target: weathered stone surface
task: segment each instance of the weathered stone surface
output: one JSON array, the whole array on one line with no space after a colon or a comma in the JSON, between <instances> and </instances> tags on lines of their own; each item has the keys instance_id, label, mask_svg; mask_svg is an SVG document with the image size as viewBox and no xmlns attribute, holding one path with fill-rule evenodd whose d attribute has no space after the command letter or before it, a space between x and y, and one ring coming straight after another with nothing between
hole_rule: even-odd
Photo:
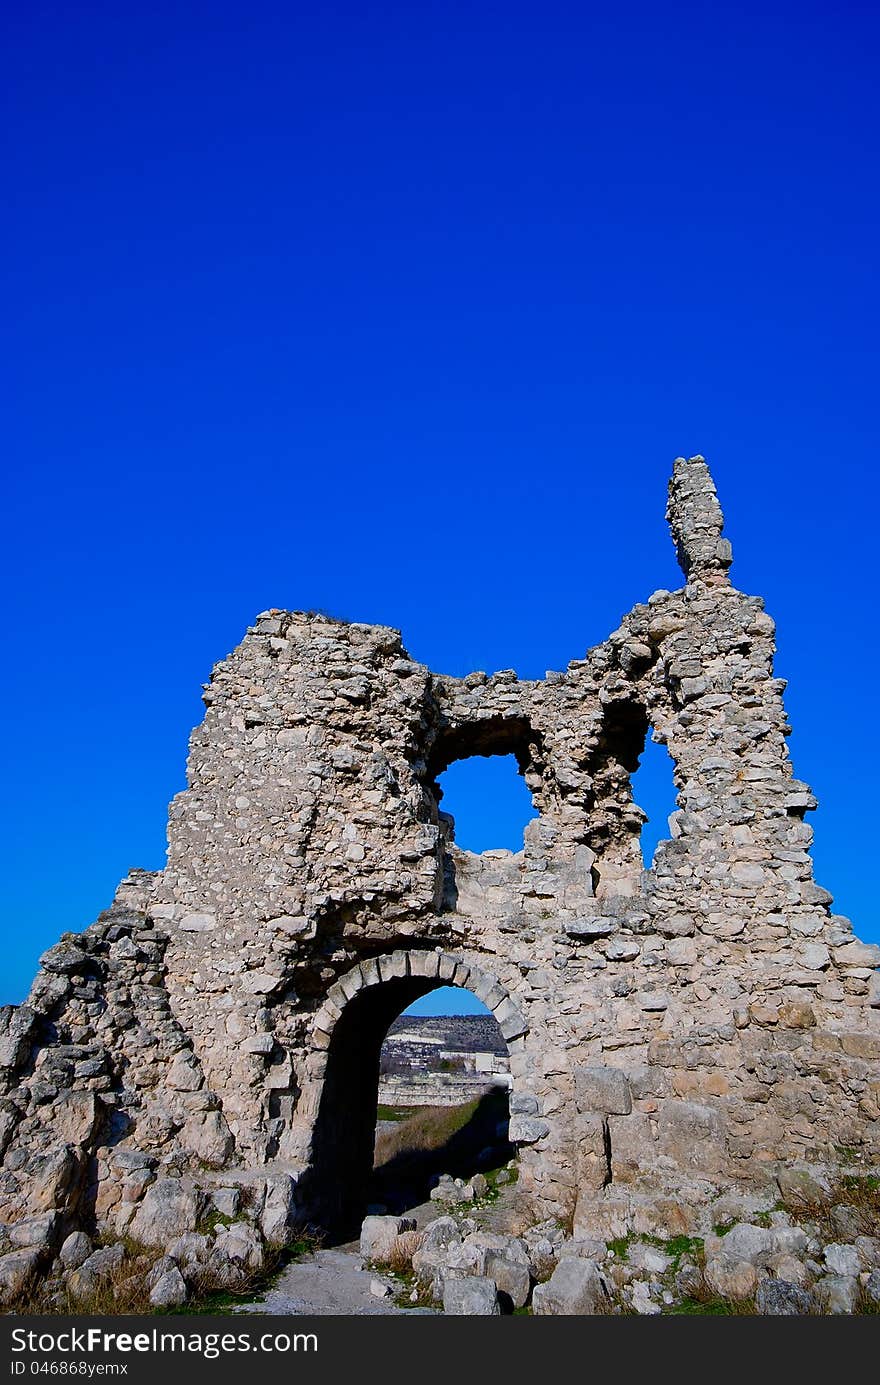
<instances>
[{"instance_id":1,"label":"weathered stone surface","mask_svg":"<svg viewBox=\"0 0 880 1385\"><path fill-rule=\"evenodd\" d=\"M873 944L867 944L856 941L852 941L834 949L833 953L834 959L839 965L875 968L880 966L880 946Z\"/></svg>"},{"instance_id":2,"label":"weathered stone surface","mask_svg":"<svg viewBox=\"0 0 880 1385\"><path fill-rule=\"evenodd\" d=\"M450 1245L460 1243L461 1236L457 1222L452 1217L442 1216L427 1223L423 1229L422 1234L421 1249L424 1251L440 1249L444 1249Z\"/></svg>"},{"instance_id":3,"label":"weathered stone surface","mask_svg":"<svg viewBox=\"0 0 880 1385\"><path fill-rule=\"evenodd\" d=\"M195 1114L186 1121L180 1133L181 1145L203 1165L213 1168L223 1168L234 1147L234 1142L225 1120L219 1110Z\"/></svg>"},{"instance_id":4,"label":"weathered stone surface","mask_svg":"<svg viewBox=\"0 0 880 1385\"><path fill-rule=\"evenodd\" d=\"M547 1283L537 1285L533 1291L532 1300L533 1315L566 1315L595 1314L603 1310L607 1301L607 1295L597 1266L593 1261L577 1257L571 1257L560 1260Z\"/></svg>"},{"instance_id":5,"label":"weathered stone surface","mask_svg":"<svg viewBox=\"0 0 880 1385\"><path fill-rule=\"evenodd\" d=\"M33 1214L67 1207L81 1171L77 1158L72 1148L66 1145L58 1145L46 1154L35 1155L27 1165L26 1207Z\"/></svg>"},{"instance_id":6,"label":"weathered stone surface","mask_svg":"<svg viewBox=\"0 0 880 1385\"><path fill-rule=\"evenodd\" d=\"M498 1292L508 1297L514 1308L521 1308L527 1303L531 1287L531 1277L528 1265L497 1251L489 1250L486 1257L486 1276L495 1282Z\"/></svg>"},{"instance_id":7,"label":"weathered stone surface","mask_svg":"<svg viewBox=\"0 0 880 1385\"><path fill-rule=\"evenodd\" d=\"M295 1231L296 1201L296 1180L289 1175L281 1174L267 1180L263 1205L260 1216L260 1226L267 1243L273 1246L283 1246L288 1244Z\"/></svg>"},{"instance_id":8,"label":"weathered stone surface","mask_svg":"<svg viewBox=\"0 0 880 1385\"><path fill-rule=\"evenodd\" d=\"M233 1218L237 1215L241 1206L241 1192L239 1188L234 1187L213 1189L211 1196L211 1205L222 1216Z\"/></svg>"},{"instance_id":9,"label":"weathered stone surface","mask_svg":"<svg viewBox=\"0 0 880 1385\"><path fill-rule=\"evenodd\" d=\"M826 1246L824 1253L824 1261L828 1271L833 1275L854 1278L861 1272L861 1258L855 1245L833 1243Z\"/></svg>"},{"instance_id":10,"label":"weathered stone surface","mask_svg":"<svg viewBox=\"0 0 880 1385\"><path fill-rule=\"evenodd\" d=\"M796 1209L822 1204L827 1201L828 1191L813 1175L807 1168L785 1168L776 1175L782 1202L787 1206Z\"/></svg>"},{"instance_id":11,"label":"weathered stone surface","mask_svg":"<svg viewBox=\"0 0 880 1385\"><path fill-rule=\"evenodd\" d=\"M209 1256L211 1246L208 1236L199 1233L191 1232L186 1233L170 1243L168 1247L168 1255L187 1270L205 1263Z\"/></svg>"},{"instance_id":12,"label":"weathered stone surface","mask_svg":"<svg viewBox=\"0 0 880 1385\"><path fill-rule=\"evenodd\" d=\"M472 1187L461 1180L456 1181L451 1175L442 1175L437 1185L430 1192L430 1199L437 1202L450 1204L454 1205L474 1201L474 1191Z\"/></svg>"},{"instance_id":13,"label":"weathered stone surface","mask_svg":"<svg viewBox=\"0 0 880 1385\"><path fill-rule=\"evenodd\" d=\"M574 939L583 938L592 939L605 937L615 932L618 926L615 918L596 918L576 919L567 921L564 926L567 934Z\"/></svg>"},{"instance_id":14,"label":"weathered stone surface","mask_svg":"<svg viewBox=\"0 0 880 1385\"><path fill-rule=\"evenodd\" d=\"M96 1094L90 1091L72 1091L61 1094L53 1106L52 1120L54 1133L58 1139L66 1143L77 1144L88 1142L96 1132L103 1113L103 1108Z\"/></svg>"},{"instance_id":15,"label":"weathered stone surface","mask_svg":"<svg viewBox=\"0 0 880 1385\"><path fill-rule=\"evenodd\" d=\"M265 1253L261 1236L257 1229L247 1223L237 1222L227 1226L218 1227L208 1259L209 1268L219 1270L230 1284L236 1283L237 1274L246 1272L255 1273L263 1269L265 1262Z\"/></svg>"},{"instance_id":16,"label":"weathered stone surface","mask_svg":"<svg viewBox=\"0 0 880 1385\"><path fill-rule=\"evenodd\" d=\"M664 1103L659 1116L659 1151L683 1167L707 1173L718 1173L726 1167L728 1160L724 1117L720 1108L695 1102L671 1100Z\"/></svg>"},{"instance_id":17,"label":"weathered stone surface","mask_svg":"<svg viewBox=\"0 0 880 1385\"><path fill-rule=\"evenodd\" d=\"M819 1281L815 1288L815 1296L822 1312L827 1315L850 1315L857 1309L859 1293L859 1281L856 1277L833 1274L829 1274Z\"/></svg>"},{"instance_id":18,"label":"weathered stone surface","mask_svg":"<svg viewBox=\"0 0 880 1385\"><path fill-rule=\"evenodd\" d=\"M578 1109L583 1112L600 1112L608 1114L628 1115L632 1109L632 1099L629 1085L623 1072L615 1068L580 1066L575 1069L575 1087Z\"/></svg>"},{"instance_id":19,"label":"weathered stone surface","mask_svg":"<svg viewBox=\"0 0 880 1385\"><path fill-rule=\"evenodd\" d=\"M12 1304L17 1296L27 1290L37 1273L40 1261L40 1254L38 1250L31 1248L17 1250L0 1256L0 1308Z\"/></svg>"},{"instance_id":20,"label":"weathered stone surface","mask_svg":"<svg viewBox=\"0 0 880 1385\"><path fill-rule=\"evenodd\" d=\"M759 1280L758 1272L750 1262L720 1252L706 1259L704 1270L705 1282L721 1297L736 1300L748 1299L755 1293Z\"/></svg>"},{"instance_id":21,"label":"weathered stone surface","mask_svg":"<svg viewBox=\"0 0 880 1385\"><path fill-rule=\"evenodd\" d=\"M70 1292L76 1299L87 1299L95 1293L122 1268L125 1258L124 1246L117 1244L94 1251L82 1264L68 1275L67 1284Z\"/></svg>"},{"instance_id":22,"label":"weathered stone surface","mask_svg":"<svg viewBox=\"0 0 880 1385\"><path fill-rule=\"evenodd\" d=\"M808 1315L812 1310L813 1300L811 1295L798 1286L780 1279L764 1279L758 1286L755 1297L756 1311L761 1315L784 1316Z\"/></svg>"},{"instance_id":23,"label":"weathered stone surface","mask_svg":"<svg viewBox=\"0 0 880 1385\"><path fill-rule=\"evenodd\" d=\"M544 1138L550 1131L549 1122L539 1117L520 1116L512 1116L509 1123L509 1137L512 1143L519 1144L533 1144Z\"/></svg>"},{"instance_id":24,"label":"weathered stone surface","mask_svg":"<svg viewBox=\"0 0 880 1385\"><path fill-rule=\"evenodd\" d=\"M150 1293L150 1301L153 1306L165 1308L179 1306L186 1302L187 1296L187 1284L177 1267L170 1267L156 1281Z\"/></svg>"},{"instance_id":25,"label":"weathered stone surface","mask_svg":"<svg viewBox=\"0 0 880 1385\"><path fill-rule=\"evenodd\" d=\"M199 1190L179 1180L160 1179L149 1187L130 1224L130 1234L144 1245L163 1248L183 1234L195 1230L205 1207L205 1197Z\"/></svg>"},{"instance_id":26,"label":"weathered stone surface","mask_svg":"<svg viewBox=\"0 0 880 1385\"><path fill-rule=\"evenodd\" d=\"M395 1244L397 1235L415 1229L415 1222L411 1219L394 1216L369 1216L363 1220L360 1235L360 1253L365 1262L384 1263L389 1259Z\"/></svg>"},{"instance_id":27,"label":"weathered stone surface","mask_svg":"<svg viewBox=\"0 0 880 1385\"><path fill-rule=\"evenodd\" d=\"M41 1215L27 1218L13 1224L8 1230L8 1237L12 1245L19 1248L30 1248L47 1249L55 1243L59 1220L58 1215L52 1211Z\"/></svg>"},{"instance_id":28,"label":"weathered stone surface","mask_svg":"<svg viewBox=\"0 0 880 1385\"><path fill-rule=\"evenodd\" d=\"M651 1290L649 1284L643 1280L636 1280L630 1285L629 1290L631 1306L638 1315L658 1315L663 1311L660 1302L651 1296Z\"/></svg>"},{"instance_id":29,"label":"weathered stone surface","mask_svg":"<svg viewBox=\"0 0 880 1385\"><path fill-rule=\"evenodd\" d=\"M730 1259L740 1260L755 1265L765 1262L767 1258L777 1252L778 1246L774 1230L747 1223L739 1223L722 1237L706 1238L706 1254L723 1253Z\"/></svg>"},{"instance_id":30,"label":"weathered stone surface","mask_svg":"<svg viewBox=\"0 0 880 1385\"><path fill-rule=\"evenodd\" d=\"M492 1316L500 1314L500 1306L496 1286L492 1279L478 1276L449 1279L443 1285L443 1309L446 1314L456 1315Z\"/></svg>"},{"instance_id":31,"label":"weathered stone surface","mask_svg":"<svg viewBox=\"0 0 880 1385\"><path fill-rule=\"evenodd\" d=\"M83 1232L74 1232L66 1237L59 1251L59 1258L64 1268L72 1270L78 1268L89 1256L93 1249L91 1239Z\"/></svg>"}]
</instances>

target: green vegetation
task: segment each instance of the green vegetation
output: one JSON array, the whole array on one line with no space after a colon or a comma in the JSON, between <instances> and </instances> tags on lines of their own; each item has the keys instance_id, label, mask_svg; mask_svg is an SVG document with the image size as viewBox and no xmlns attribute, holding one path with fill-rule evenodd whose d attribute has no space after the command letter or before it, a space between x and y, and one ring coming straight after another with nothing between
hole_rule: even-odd
<instances>
[{"instance_id":1,"label":"green vegetation","mask_svg":"<svg viewBox=\"0 0 880 1385\"><path fill-rule=\"evenodd\" d=\"M606 1244L608 1249L616 1259L624 1262L628 1261L629 1247L632 1239L629 1235L625 1237L609 1240Z\"/></svg>"},{"instance_id":2,"label":"green vegetation","mask_svg":"<svg viewBox=\"0 0 880 1385\"><path fill-rule=\"evenodd\" d=\"M234 1217L221 1213L214 1208L200 1221L197 1229L199 1233L207 1235L213 1232L219 1227L227 1227L243 1219L239 1216Z\"/></svg>"},{"instance_id":3,"label":"green vegetation","mask_svg":"<svg viewBox=\"0 0 880 1385\"><path fill-rule=\"evenodd\" d=\"M399 1306L411 1308L416 1306L427 1307L432 1306L433 1302L429 1286L420 1283L410 1266L409 1268L384 1268L384 1273L395 1281L397 1286L394 1296L395 1303Z\"/></svg>"},{"instance_id":4,"label":"green vegetation","mask_svg":"<svg viewBox=\"0 0 880 1385\"><path fill-rule=\"evenodd\" d=\"M379 1104L377 1108L377 1120L381 1122L400 1122L408 1120L418 1108L399 1106L392 1106Z\"/></svg>"},{"instance_id":5,"label":"green vegetation","mask_svg":"<svg viewBox=\"0 0 880 1385\"><path fill-rule=\"evenodd\" d=\"M716 1296L708 1296L704 1298L688 1296L664 1310L670 1315L707 1315L750 1316L755 1314L754 1304L742 1304Z\"/></svg>"},{"instance_id":6,"label":"green vegetation","mask_svg":"<svg viewBox=\"0 0 880 1385\"><path fill-rule=\"evenodd\" d=\"M507 1092L495 1090L459 1106L418 1108L404 1119L377 1131L374 1170L369 1199L393 1209L404 1210L427 1199L440 1173L466 1179L493 1166L496 1170L512 1156L513 1148L498 1133L499 1127L505 1130L508 1113ZM498 1196L497 1183L487 1174L490 1186L489 1199Z\"/></svg>"},{"instance_id":7,"label":"green vegetation","mask_svg":"<svg viewBox=\"0 0 880 1385\"><path fill-rule=\"evenodd\" d=\"M419 1108L406 1119L398 1123L397 1129L380 1131L376 1140L375 1165L378 1169L404 1154L439 1151L445 1148L456 1134L469 1124L475 1115L480 1102L475 1100L460 1106Z\"/></svg>"},{"instance_id":8,"label":"green vegetation","mask_svg":"<svg viewBox=\"0 0 880 1385\"><path fill-rule=\"evenodd\" d=\"M703 1255L704 1242L702 1238L680 1235L670 1239L662 1244L665 1253L671 1257L673 1262L672 1268L675 1272L679 1267L680 1260L685 1256L691 1256L698 1261Z\"/></svg>"},{"instance_id":9,"label":"green vegetation","mask_svg":"<svg viewBox=\"0 0 880 1385\"><path fill-rule=\"evenodd\" d=\"M687 1255L700 1262L703 1257L703 1238L680 1235L669 1239L665 1239L645 1233L640 1234L632 1233L627 1236L610 1240L605 1243L615 1259L625 1263L629 1260L630 1247L636 1242L654 1247L669 1257L672 1263L666 1272L666 1276L672 1276L679 1270L681 1260Z\"/></svg>"},{"instance_id":10,"label":"green vegetation","mask_svg":"<svg viewBox=\"0 0 880 1385\"><path fill-rule=\"evenodd\" d=\"M286 1249L267 1252L267 1262L262 1270L254 1272L234 1289L214 1284L206 1275L196 1284L194 1294L186 1304L165 1311L173 1315L225 1315L235 1313L240 1306L250 1302L258 1295L264 1295L274 1284L287 1265L315 1252L321 1246L321 1236L305 1229L299 1233L296 1241Z\"/></svg>"},{"instance_id":11,"label":"green vegetation","mask_svg":"<svg viewBox=\"0 0 880 1385\"><path fill-rule=\"evenodd\" d=\"M511 1165L506 1163L500 1167L485 1171L484 1175L488 1186L487 1191L481 1198L477 1199L477 1205L491 1205L499 1200L503 1188L510 1187L518 1181L518 1169L515 1164ZM498 1180L499 1174L506 1170L507 1178L499 1184Z\"/></svg>"},{"instance_id":12,"label":"green vegetation","mask_svg":"<svg viewBox=\"0 0 880 1385\"><path fill-rule=\"evenodd\" d=\"M857 1150L853 1147L845 1145L835 1145L834 1150L841 1162L845 1164L851 1164L857 1161L858 1157Z\"/></svg>"}]
</instances>

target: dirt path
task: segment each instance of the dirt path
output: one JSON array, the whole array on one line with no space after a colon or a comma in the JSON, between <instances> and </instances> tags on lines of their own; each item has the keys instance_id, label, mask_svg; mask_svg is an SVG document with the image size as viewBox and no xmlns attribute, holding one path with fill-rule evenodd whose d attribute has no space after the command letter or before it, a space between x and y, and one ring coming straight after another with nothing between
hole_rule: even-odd
<instances>
[{"instance_id":1,"label":"dirt path","mask_svg":"<svg viewBox=\"0 0 880 1385\"><path fill-rule=\"evenodd\" d=\"M252 1314L305 1315L358 1315L429 1314L440 1310L400 1305L391 1297L379 1297L370 1286L381 1282L393 1287L394 1279L363 1267L357 1241L331 1249L321 1249L286 1266L261 1298L239 1306L235 1311ZM515 1188L511 1186L503 1190L497 1202L486 1207L468 1212L485 1229L510 1231L516 1215L514 1208ZM419 1228L447 1211L442 1204L427 1202L406 1212Z\"/></svg>"},{"instance_id":2,"label":"dirt path","mask_svg":"<svg viewBox=\"0 0 880 1385\"><path fill-rule=\"evenodd\" d=\"M348 1315L399 1314L409 1311L396 1305L392 1298L379 1298L371 1290L371 1285L384 1278L362 1267L362 1262L355 1248L324 1249L288 1265L262 1299L239 1307L238 1312L289 1315Z\"/></svg>"}]
</instances>

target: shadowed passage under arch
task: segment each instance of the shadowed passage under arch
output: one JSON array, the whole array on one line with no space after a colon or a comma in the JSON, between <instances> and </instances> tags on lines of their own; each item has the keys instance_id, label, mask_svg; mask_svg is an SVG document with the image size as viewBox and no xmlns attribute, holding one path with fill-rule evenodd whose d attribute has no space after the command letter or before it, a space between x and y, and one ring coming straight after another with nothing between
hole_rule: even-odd
<instances>
[{"instance_id":1,"label":"shadowed passage under arch","mask_svg":"<svg viewBox=\"0 0 880 1385\"><path fill-rule=\"evenodd\" d=\"M440 976L438 954L395 954L398 969L406 972L349 991L342 1004L330 1003L339 1016L334 1018L326 1005L318 1023L330 1026L325 1066L311 1142L308 1199L313 1221L337 1241L356 1234L371 1196L381 1049L392 1022L420 997L451 982L467 987L483 998L493 1012L507 1045L526 1028L507 993L481 972L461 979L454 975L455 961L449 957L445 976ZM434 975L411 974L410 968L432 968Z\"/></svg>"}]
</instances>

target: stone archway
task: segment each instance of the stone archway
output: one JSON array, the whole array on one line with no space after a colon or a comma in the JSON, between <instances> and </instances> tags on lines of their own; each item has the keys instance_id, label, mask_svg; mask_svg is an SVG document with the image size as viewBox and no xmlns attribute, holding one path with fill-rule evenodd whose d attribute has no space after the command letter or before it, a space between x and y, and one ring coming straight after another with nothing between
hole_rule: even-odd
<instances>
[{"instance_id":1,"label":"stone archway","mask_svg":"<svg viewBox=\"0 0 880 1385\"><path fill-rule=\"evenodd\" d=\"M493 1015L513 1057L529 1026L507 990L485 971L459 955L438 951L399 951L357 964L330 989L312 1023L306 1069L310 1077L301 1097L288 1151L307 1165L300 1181L300 1200L310 1220L337 1235L355 1230L364 1213L367 1187L372 1168L381 1045L393 1020L418 998L441 986L461 986L476 995ZM515 1065L512 1061L512 1078L516 1084Z\"/></svg>"}]
</instances>

